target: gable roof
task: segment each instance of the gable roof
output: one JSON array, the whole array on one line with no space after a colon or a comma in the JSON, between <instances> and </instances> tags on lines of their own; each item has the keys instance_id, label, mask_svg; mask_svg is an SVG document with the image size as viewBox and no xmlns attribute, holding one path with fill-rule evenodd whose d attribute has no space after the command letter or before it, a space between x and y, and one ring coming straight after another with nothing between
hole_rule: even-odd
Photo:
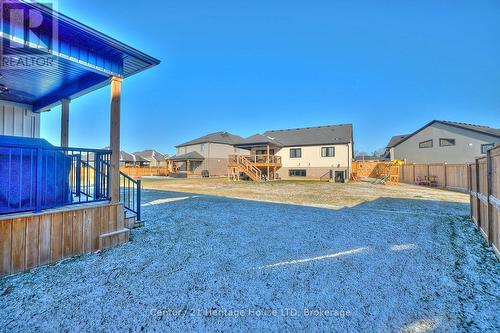
<instances>
[{"instance_id":1,"label":"gable roof","mask_svg":"<svg viewBox=\"0 0 500 333\"><path fill-rule=\"evenodd\" d=\"M487 126L471 124L450 121L434 120L427 124L407 136L403 139L396 143L393 147L398 145L428 127L436 123L440 123L446 125L468 130L475 132L500 138L500 129L492 128Z\"/></svg>"},{"instance_id":2,"label":"gable roof","mask_svg":"<svg viewBox=\"0 0 500 333\"><path fill-rule=\"evenodd\" d=\"M155 150L142 150L144 151L135 152L134 155L138 156L145 159L151 159L161 162L166 160L167 156Z\"/></svg>"},{"instance_id":3,"label":"gable roof","mask_svg":"<svg viewBox=\"0 0 500 333\"><path fill-rule=\"evenodd\" d=\"M276 146L281 147L284 145L273 138L265 135L260 134L256 134L244 139L243 139L237 144L235 145L238 147L242 147L250 145L256 145L260 144L267 145L272 145Z\"/></svg>"},{"instance_id":4,"label":"gable roof","mask_svg":"<svg viewBox=\"0 0 500 333\"><path fill-rule=\"evenodd\" d=\"M493 128L486 126L457 122L449 121L440 121L436 120L432 122L436 122L446 124L452 126L477 132L481 133L498 137L500 137L500 129L498 128Z\"/></svg>"},{"instance_id":5,"label":"gable roof","mask_svg":"<svg viewBox=\"0 0 500 333\"><path fill-rule=\"evenodd\" d=\"M141 157L134 154L129 153L124 151L120 151L120 161L123 162L148 162L147 160Z\"/></svg>"},{"instance_id":6,"label":"gable roof","mask_svg":"<svg viewBox=\"0 0 500 333\"><path fill-rule=\"evenodd\" d=\"M404 135L397 135L392 137L386 147L387 148L391 148L395 146L401 142L403 140L407 138L410 134L406 134Z\"/></svg>"},{"instance_id":7,"label":"gable roof","mask_svg":"<svg viewBox=\"0 0 500 333\"><path fill-rule=\"evenodd\" d=\"M333 144L352 143L353 139L353 135L352 124L342 124L338 125L333 125L313 127L279 130L266 131L263 135L272 138L280 143L284 146L299 146L310 145Z\"/></svg>"},{"instance_id":8,"label":"gable roof","mask_svg":"<svg viewBox=\"0 0 500 333\"><path fill-rule=\"evenodd\" d=\"M150 162L148 161L142 157L135 154L129 153L125 151L121 150L123 151L120 151L120 162ZM112 149L108 146L102 149L106 150L110 150Z\"/></svg>"},{"instance_id":9,"label":"gable roof","mask_svg":"<svg viewBox=\"0 0 500 333\"><path fill-rule=\"evenodd\" d=\"M212 133L178 145L175 147L180 147L198 144L205 143L219 143L224 144L233 145L241 141L243 138L239 136L223 131Z\"/></svg>"},{"instance_id":10,"label":"gable roof","mask_svg":"<svg viewBox=\"0 0 500 333\"><path fill-rule=\"evenodd\" d=\"M203 161L204 159L204 157L200 154L197 152L193 151L185 154L177 155L170 157L167 159L174 161L183 161L190 160Z\"/></svg>"}]
</instances>

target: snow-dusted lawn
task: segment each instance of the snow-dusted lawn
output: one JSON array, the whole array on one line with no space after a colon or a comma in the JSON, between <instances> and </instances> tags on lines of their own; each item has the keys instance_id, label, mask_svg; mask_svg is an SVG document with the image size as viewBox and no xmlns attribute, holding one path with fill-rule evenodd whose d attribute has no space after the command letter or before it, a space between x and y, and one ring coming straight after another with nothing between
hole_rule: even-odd
<instances>
[{"instance_id":1,"label":"snow-dusted lawn","mask_svg":"<svg viewBox=\"0 0 500 333\"><path fill-rule=\"evenodd\" d=\"M500 327L500 265L467 218L467 204L419 199L382 198L349 208L329 209L147 190L145 197L144 217L147 226L132 232L133 241L123 246L0 280L0 331L24 332L37 331L169 331L340 331L494 331Z\"/></svg>"}]
</instances>

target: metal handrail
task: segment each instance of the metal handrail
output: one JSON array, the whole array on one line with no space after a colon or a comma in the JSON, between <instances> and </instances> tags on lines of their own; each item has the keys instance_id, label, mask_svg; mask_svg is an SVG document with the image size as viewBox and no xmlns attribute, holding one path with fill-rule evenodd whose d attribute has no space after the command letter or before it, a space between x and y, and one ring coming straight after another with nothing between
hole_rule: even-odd
<instances>
[{"instance_id":1,"label":"metal handrail","mask_svg":"<svg viewBox=\"0 0 500 333\"><path fill-rule=\"evenodd\" d=\"M142 186L140 178L136 180L128 175L121 171L120 172L120 179L119 183L124 185L120 186L119 195L119 200L124 203L124 208L129 211L136 214L137 221L141 221L141 196ZM109 163L104 162L107 167L109 168Z\"/></svg>"},{"instance_id":2,"label":"metal handrail","mask_svg":"<svg viewBox=\"0 0 500 333\"><path fill-rule=\"evenodd\" d=\"M136 214L137 221L141 221L141 193L142 187L140 179L136 180L124 173L120 171L120 184L122 179L124 184L123 191L120 186L120 201L124 201L124 207L128 210Z\"/></svg>"},{"instance_id":3,"label":"metal handrail","mask_svg":"<svg viewBox=\"0 0 500 333\"><path fill-rule=\"evenodd\" d=\"M92 153L111 154L112 150L87 148L71 147L46 146L37 147L33 147L33 145L22 144L12 143L6 143L2 142L0 146L0 147L11 148L34 149L51 150L64 151L79 152Z\"/></svg>"}]
</instances>

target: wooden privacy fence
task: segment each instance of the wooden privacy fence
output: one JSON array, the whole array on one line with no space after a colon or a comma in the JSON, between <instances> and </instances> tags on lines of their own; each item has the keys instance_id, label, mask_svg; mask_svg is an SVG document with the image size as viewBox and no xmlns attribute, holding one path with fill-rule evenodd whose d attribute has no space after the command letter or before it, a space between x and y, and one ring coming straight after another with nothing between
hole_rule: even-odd
<instances>
[{"instance_id":1,"label":"wooden privacy fence","mask_svg":"<svg viewBox=\"0 0 500 333\"><path fill-rule=\"evenodd\" d=\"M400 170L400 180L402 183L415 184L417 177L424 179L431 176L437 182L437 186L446 189L455 191L468 192L469 188L469 165L465 164L457 164L437 163L435 164L406 164L399 166Z\"/></svg>"},{"instance_id":2,"label":"wooden privacy fence","mask_svg":"<svg viewBox=\"0 0 500 333\"><path fill-rule=\"evenodd\" d=\"M377 161L354 161L352 165L352 172L359 177L381 178L385 176L390 176L389 180L396 183L400 182L410 184L415 184L418 176L423 180L430 177L436 181L436 186L450 190L464 192L468 192L469 188L469 165L465 164L449 164L445 163L425 164L404 164L400 165L389 162Z\"/></svg>"},{"instance_id":3,"label":"wooden privacy fence","mask_svg":"<svg viewBox=\"0 0 500 333\"><path fill-rule=\"evenodd\" d=\"M398 183L400 174L400 166L394 164L390 162L376 161L354 161L352 164L352 173L355 173L358 177L381 178L389 175L389 180L392 182Z\"/></svg>"},{"instance_id":4,"label":"wooden privacy fence","mask_svg":"<svg viewBox=\"0 0 500 333\"><path fill-rule=\"evenodd\" d=\"M166 166L146 166L142 167L136 166L125 166L120 168L120 171L126 174L131 177L136 178L142 177L145 176L168 176L169 172L169 168Z\"/></svg>"},{"instance_id":5,"label":"wooden privacy fence","mask_svg":"<svg viewBox=\"0 0 500 333\"><path fill-rule=\"evenodd\" d=\"M500 145L489 150L486 157L476 159L475 163L471 165L470 172L470 189L471 215L472 219L492 247L500 261L500 254L499 250L500 246Z\"/></svg>"}]
</instances>

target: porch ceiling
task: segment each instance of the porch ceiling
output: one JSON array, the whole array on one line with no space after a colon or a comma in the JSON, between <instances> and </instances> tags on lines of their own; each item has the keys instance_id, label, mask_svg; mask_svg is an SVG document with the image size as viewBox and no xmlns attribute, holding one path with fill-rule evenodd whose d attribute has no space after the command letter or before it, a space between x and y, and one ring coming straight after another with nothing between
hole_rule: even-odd
<instances>
[{"instance_id":1,"label":"porch ceiling","mask_svg":"<svg viewBox=\"0 0 500 333\"><path fill-rule=\"evenodd\" d=\"M29 104L33 105L34 111L43 111L58 104L61 99L68 98L72 99L106 85L112 76L127 77L158 64L158 60L113 39L74 20L41 5L18 0L11 0L3 5L3 23L0 35L2 46L2 61L0 65L0 85L7 88L0 90L0 99ZM41 17L41 24L35 28L29 28L30 19ZM24 13L24 19L13 19L8 10Z\"/></svg>"}]
</instances>

